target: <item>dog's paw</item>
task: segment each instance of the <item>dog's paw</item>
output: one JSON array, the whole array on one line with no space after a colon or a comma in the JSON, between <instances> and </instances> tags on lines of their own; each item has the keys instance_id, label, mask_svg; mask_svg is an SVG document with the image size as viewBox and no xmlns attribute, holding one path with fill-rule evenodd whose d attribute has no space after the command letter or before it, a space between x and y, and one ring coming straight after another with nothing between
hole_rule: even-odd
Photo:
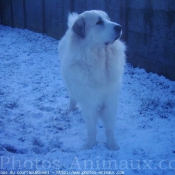
<instances>
[{"instance_id":1,"label":"dog's paw","mask_svg":"<svg viewBox=\"0 0 175 175\"><path fill-rule=\"evenodd\" d=\"M120 149L120 147L116 144L118 143L106 143L106 147L110 150L116 151Z\"/></svg>"},{"instance_id":2,"label":"dog's paw","mask_svg":"<svg viewBox=\"0 0 175 175\"><path fill-rule=\"evenodd\" d=\"M72 112L77 111L75 110L79 110L79 107L75 106L77 107L69 107L69 113Z\"/></svg>"},{"instance_id":3,"label":"dog's paw","mask_svg":"<svg viewBox=\"0 0 175 175\"><path fill-rule=\"evenodd\" d=\"M92 149L95 145L97 143L86 143L83 145L83 149Z\"/></svg>"}]
</instances>

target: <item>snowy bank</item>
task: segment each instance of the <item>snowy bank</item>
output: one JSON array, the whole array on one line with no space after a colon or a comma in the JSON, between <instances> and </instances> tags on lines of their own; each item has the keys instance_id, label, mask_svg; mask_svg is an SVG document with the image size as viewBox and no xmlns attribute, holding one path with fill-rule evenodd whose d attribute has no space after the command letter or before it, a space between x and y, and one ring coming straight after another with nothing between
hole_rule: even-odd
<instances>
[{"instance_id":1,"label":"snowy bank","mask_svg":"<svg viewBox=\"0 0 175 175\"><path fill-rule=\"evenodd\" d=\"M0 174L14 172L14 174L44 174L48 173L53 174L105 174L109 173L135 175L133 174L165 175L175 175L175 82L169 80L162 76L156 74L148 73L144 69L134 68L128 64L126 67L123 82L123 87L120 96L120 100L115 132L120 151L110 151L105 147L104 126L100 121L97 128L98 133L97 138L97 144L92 150L83 150L82 147L85 141L85 125L80 111L76 111L72 113L68 114L68 106L69 98L60 74L60 64L57 51L57 47L58 41L45 35L35 33L27 30L15 29L3 26L0 26Z\"/></svg>"}]
</instances>

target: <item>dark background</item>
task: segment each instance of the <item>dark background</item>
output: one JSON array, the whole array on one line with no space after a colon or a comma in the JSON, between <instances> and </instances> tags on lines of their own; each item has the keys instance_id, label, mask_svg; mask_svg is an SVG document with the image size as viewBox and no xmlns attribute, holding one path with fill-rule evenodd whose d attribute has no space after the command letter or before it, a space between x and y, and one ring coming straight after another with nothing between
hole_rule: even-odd
<instances>
[{"instance_id":1,"label":"dark background","mask_svg":"<svg viewBox=\"0 0 175 175\"><path fill-rule=\"evenodd\" d=\"M163 75L172 80L175 80L175 0L0 0L0 24L6 25L18 28L28 29L37 32L44 33L59 40L63 35L67 27L67 17L69 12L76 12L80 13L86 10L97 9L103 10L107 12L112 20L120 23L123 27L123 33L122 40L126 42L128 50L127 53L127 62L131 63L134 66L144 68L149 72L154 72Z\"/></svg>"}]
</instances>

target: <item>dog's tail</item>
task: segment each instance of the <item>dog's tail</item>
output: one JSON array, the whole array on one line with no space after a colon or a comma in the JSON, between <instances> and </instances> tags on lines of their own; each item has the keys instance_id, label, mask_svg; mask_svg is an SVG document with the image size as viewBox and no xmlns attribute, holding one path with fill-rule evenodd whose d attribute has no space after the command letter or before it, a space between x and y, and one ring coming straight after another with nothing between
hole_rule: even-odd
<instances>
[{"instance_id":1,"label":"dog's tail","mask_svg":"<svg viewBox=\"0 0 175 175\"><path fill-rule=\"evenodd\" d=\"M76 20L78 16L78 14L74 12L75 13L70 13L68 17L68 23L67 24L69 28L71 28Z\"/></svg>"}]
</instances>

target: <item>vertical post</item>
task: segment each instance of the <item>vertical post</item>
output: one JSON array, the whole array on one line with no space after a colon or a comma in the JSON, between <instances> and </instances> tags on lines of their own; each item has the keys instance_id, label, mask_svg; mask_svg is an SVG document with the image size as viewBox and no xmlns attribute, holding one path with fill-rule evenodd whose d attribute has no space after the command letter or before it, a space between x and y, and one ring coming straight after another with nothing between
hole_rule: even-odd
<instances>
[{"instance_id":1,"label":"vertical post","mask_svg":"<svg viewBox=\"0 0 175 175\"><path fill-rule=\"evenodd\" d=\"M45 26L45 0L42 0L41 7L42 5L41 9L42 7L42 33L46 33Z\"/></svg>"},{"instance_id":2,"label":"vertical post","mask_svg":"<svg viewBox=\"0 0 175 175\"><path fill-rule=\"evenodd\" d=\"M2 0L0 0L0 14L1 20L0 18L0 23L3 23L3 4Z\"/></svg>"},{"instance_id":3,"label":"vertical post","mask_svg":"<svg viewBox=\"0 0 175 175\"><path fill-rule=\"evenodd\" d=\"M75 3L74 0L72 0L70 1L71 5L70 6L71 12L74 12L75 11L74 7Z\"/></svg>"},{"instance_id":4,"label":"vertical post","mask_svg":"<svg viewBox=\"0 0 175 175\"><path fill-rule=\"evenodd\" d=\"M127 40L127 31L128 25L127 27L128 23L127 25L128 12L129 10L127 4L128 4L127 0L123 0L120 5L121 5L120 12L120 18L122 26L124 32L123 33L123 37L126 42Z\"/></svg>"},{"instance_id":5,"label":"vertical post","mask_svg":"<svg viewBox=\"0 0 175 175\"><path fill-rule=\"evenodd\" d=\"M21 1L23 2L23 6L24 18L24 28L26 28L26 9L25 0Z\"/></svg>"},{"instance_id":6,"label":"vertical post","mask_svg":"<svg viewBox=\"0 0 175 175\"><path fill-rule=\"evenodd\" d=\"M13 12L12 0L10 0L10 9L11 21L11 26L14 27Z\"/></svg>"}]
</instances>

